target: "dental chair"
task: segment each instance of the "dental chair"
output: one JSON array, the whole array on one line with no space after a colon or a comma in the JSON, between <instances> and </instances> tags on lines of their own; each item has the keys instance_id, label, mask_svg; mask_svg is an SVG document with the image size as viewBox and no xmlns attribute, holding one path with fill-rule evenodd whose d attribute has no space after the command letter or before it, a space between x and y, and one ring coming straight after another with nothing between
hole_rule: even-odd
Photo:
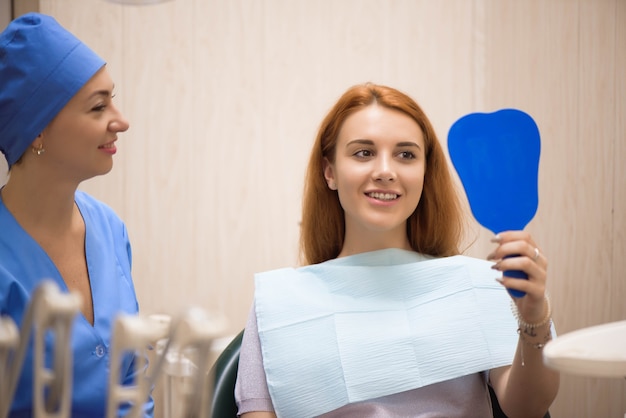
<instances>
[{"instance_id":1,"label":"dental chair","mask_svg":"<svg viewBox=\"0 0 626 418\"><path fill-rule=\"evenodd\" d=\"M237 408L234 396L234 389L237 375L239 356L243 334L242 330L224 350L220 355L213 366L208 376L214 378L213 393L213 403L210 409L210 418L237 418ZM493 418L507 418L500 408L498 401L490 385L489 390L491 399L493 412ZM549 411L544 418L550 418Z\"/></svg>"},{"instance_id":2,"label":"dental chair","mask_svg":"<svg viewBox=\"0 0 626 418\"><path fill-rule=\"evenodd\" d=\"M242 330L229 344L223 351L217 359L210 371L208 377L214 379L213 388L213 401L210 407L210 418L237 418L237 408L234 396L234 389L237 375L239 356L243 335Z\"/></svg>"}]
</instances>

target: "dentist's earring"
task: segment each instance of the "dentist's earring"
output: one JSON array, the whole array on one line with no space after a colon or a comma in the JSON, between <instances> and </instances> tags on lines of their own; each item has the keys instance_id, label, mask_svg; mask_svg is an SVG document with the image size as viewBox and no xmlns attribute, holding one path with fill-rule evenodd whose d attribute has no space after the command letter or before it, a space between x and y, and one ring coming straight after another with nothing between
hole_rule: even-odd
<instances>
[{"instance_id":1,"label":"dentist's earring","mask_svg":"<svg viewBox=\"0 0 626 418\"><path fill-rule=\"evenodd\" d=\"M33 153L39 156L46 152L45 151L44 147L43 149L43 144L39 144L38 147L32 147L31 149Z\"/></svg>"},{"instance_id":2,"label":"dentist's earring","mask_svg":"<svg viewBox=\"0 0 626 418\"><path fill-rule=\"evenodd\" d=\"M328 184L328 187L332 190L337 190L337 187L334 181L330 181Z\"/></svg>"}]
</instances>

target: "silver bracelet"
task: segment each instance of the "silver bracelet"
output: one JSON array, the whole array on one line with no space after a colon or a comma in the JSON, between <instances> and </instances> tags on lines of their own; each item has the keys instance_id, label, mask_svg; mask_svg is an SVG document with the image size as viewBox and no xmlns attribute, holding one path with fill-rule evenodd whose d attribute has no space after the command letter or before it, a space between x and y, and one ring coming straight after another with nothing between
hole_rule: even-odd
<instances>
[{"instance_id":1,"label":"silver bracelet","mask_svg":"<svg viewBox=\"0 0 626 418\"><path fill-rule=\"evenodd\" d=\"M519 327L517 331L523 343L528 345L534 348L539 350L544 348L546 344L550 341L552 336L551 331L552 330L548 330L544 336L542 337L542 341L537 343L534 343L526 340L526 338L524 335L524 331L520 328Z\"/></svg>"},{"instance_id":2,"label":"silver bracelet","mask_svg":"<svg viewBox=\"0 0 626 418\"><path fill-rule=\"evenodd\" d=\"M521 316L517 307L517 306L513 300L511 300L511 308L512 312L518 323L520 329L533 329L541 327L547 324L551 321L552 310L550 300L548 293L545 293L544 298L547 307L546 314L544 319L537 323L531 324L526 322Z\"/></svg>"}]
</instances>

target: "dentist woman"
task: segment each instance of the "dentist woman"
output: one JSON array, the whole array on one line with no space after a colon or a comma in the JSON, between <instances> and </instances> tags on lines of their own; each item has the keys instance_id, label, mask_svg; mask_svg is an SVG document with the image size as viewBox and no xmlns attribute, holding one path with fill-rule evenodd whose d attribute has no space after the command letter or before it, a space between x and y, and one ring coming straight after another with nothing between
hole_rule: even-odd
<instances>
[{"instance_id":1,"label":"dentist woman","mask_svg":"<svg viewBox=\"0 0 626 418\"><path fill-rule=\"evenodd\" d=\"M101 417L105 415L109 369L118 365L110 364L111 333L114 317L119 313L137 314L138 305L131 275L131 249L126 227L112 209L77 188L85 180L108 173L112 168L117 142L130 125L114 104L114 85L104 60L51 17L43 14L31 13L14 19L0 35L0 148L9 165L9 179L0 192L0 314L10 316L19 326L35 288L45 279L52 279L62 290L80 293L83 303L72 329L73 370L72 417ZM9 415L13 417L29 417L33 415L33 344L31 339ZM121 366L125 384L132 384L134 377L134 355L128 355ZM152 416L153 404L151 398L144 408L146 416ZM52 348L47 340L46 359L50 363Z\"/></svg>"}]
</instances>

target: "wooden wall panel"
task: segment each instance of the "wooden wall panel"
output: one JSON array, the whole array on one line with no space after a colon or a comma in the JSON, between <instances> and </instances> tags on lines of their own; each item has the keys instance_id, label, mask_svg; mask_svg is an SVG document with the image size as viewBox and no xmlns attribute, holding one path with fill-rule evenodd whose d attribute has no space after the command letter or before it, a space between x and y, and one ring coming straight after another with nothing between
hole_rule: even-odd
<instances>
[{"instance_id":1,"label":"wooden wall panel","mask_svg":"<svg viewBox=\"0 0 626 418\"><path fill-rule=\"evenodd\" d=\"M10 23L12 16L12 1L10 0L0 0L0 27L3 28Z\"/></svg>"},{"instance_id":2,"label":"wooden wall panel","mask_svg":"<svg viewBox=\"0 0 626 418\"><path fill-rule=\"evenodd\" d=\"M588 54L581 59L580 116L582 122L579 146L586 156L587 161L595 166L584 179L579 176L581 183L595 191L589 194L587 202L597 202L587 210L585 220L594 217L595 223L586 222L583 231L589 231L585 251L588 256L583 270L588 280L588 298L598 314L585 319L593 323L600 323L615 319L618 310L622 309L612 305L605 292L611 292L613 280L621 276L621 272L614 269L613 258L614 232L614 201L620 195L625 196L623 191L613 196L615 180L615 163L622 164L613 158L617 140L615 136L616 76L616 22L614 18L616 10L616 2L601 2L597 4L582 4L581 13L585 17L581 22L581 32L590 35L581 37L581 52ZM593 400L586 406L589 414L593 414L606 408L606 416L618 416L626 406L626 400L619 406L610 403L612 393L611 382L602 380L597 382L590 380L583 387ZM595 118L588 118L588 109L594 109ZM626 386L622 381L620 386L624 395ZM593 146L599 142L604 146L599 147ZM599 262L603 267L596 266Z\"/></svg>"},{"instance_id":3,"label":"wooden wall panel","mask_svg":"<svg viewBox=\"0 0 626 418\"><path fill-rule=\"evenodd\" d=\"M612 261L614 276L609 292L612 309L610 321L616 321L626 318L626 305L624 301L626 293L626 251L626 163L626 96L626 77L623 71L626 67L626 1L616 0L615 21L615 69L613 73L615 86L614 118L613 133L609 135L614 138L614 153L612 157L614 170L613 179L613 216L612 240L613 244ZM625 392L622 399L626 399Z\"/></svg>"},{"instance_id":4,"label":"wooden wall panel","mask_svg":"<svg viewBox=\"0 0 626 418\"><path fill-rule=\"evenodd\" d=\"M11 0L12 6L12 14L16 17L29 12L38 11L40 6L39 4L39 0Z\"/></svg>"},{"instance_id":5,"label":"wooden wall panel","mask_svg":"<svg viewBox=\"0 0 626 418\"><path fill-rule=\"evenodd\" d=\"M616 233L623 234L615 223L614 199L623 199L624 190L614 186L620 175L616 166L615 153L618 140L616 104L623 100L616 90L616 57L622 54L626 44L616 42L616 1L564 1L502 2L493 0L486 6L487 54L488 71L485 102L497 108L509 105L528 111L536 120L542 135L542 149L539 184L540 200L538 213L529 227L550 262L548 286L553 295L557 332L562 333L588 326L624 318L623 301L618 304L608 303L610 289L624 289L624 281L620 274L624 252L614 247ZM552 409L554 417L595 416L621 417L626 409L623 381L590 379L563 374L561 391Z\"/></svg>"},{"instance_id":6,"label":"wooden wall panel","mask_svg":"<svg viewBox=\"0 0 626 418\"><path fill-rule=\"evenodd\" d=\"M626 1L616 0L614 13L615 21L615 39L614 48L615 64L613 73L614 79L614 111L613 131L607 134L614 139L613 169L612 220L611 238L612 244L612 277L608 291L604 295L611 306L609 321L617 321L626 319L626 174L626 110L626 76L624 70L626 66ZM621 417L626 411L626 380L612 381L608 389L609 393L607 403L610 407L609 416Z\"/></svg>"},{"instance_id":7,"label":"wooden wall panel","mask_svg":"<svg viewBox=\"0 0 626 418\"><path fill-rule=\"evenodd\" d=\"M206 286L210 281L204 272L194 272L190 242L197 232L194 228L196 194L191 175L195 167L196 141L194 124L190 122L193 117L192 100L195 88L194 82L193 49L193 9L179 1L152 7L127 7L124 11L124 30L126 38L134 40L124 47L124 81L134 92L129 100L128 111L136 124L128 143L126 202L125 208L127 219L135 234L135 240L144 244L140 247L135 246L136 262L134 268L140 294L152 296L143 298L143 305L148 311L175 314L187 306L198 304L199 298L210 293ZM144 179L143 184L136 184L128 179ZM172 297L172 288L176 289L176 297Z\"/></svg>"},{"instance_id":8,"label":"wooden wall panel","mask_svg":"<svg viewBox=\"0 0 626 418\"><path fill-rule=\"evenodd\" d=\"M616 60L617 1L581 2L580 7L578 97L578 136L576 140L577 155L575 159L578 167L572 179L575 186L573 207L577 215L574 221L575 258L570 261L576 268L576 285L569 300L573 328L603 323L618 319L618 312L623 312L623 308L610 303L610 294L614 283L624 282L622 274L613 261L614 253L614 203L616 198L624 197L625 190L615 191L615 163L621 164L614 159L617 140L615 135L616 117L616 77L617 73ZM563 403L565 416L583 412L587 416L621 416L626 410L625 385L623 380L577 379L563 379L565 389L574 393L582 392L587 394L588 399L574 398ZM611 400L617 391L622 393L621 402L612 404ZM624 49L624 43L619 49Z\"/></svg>"},{"instance_id":9,"label":"wooden wall panel","mask_svg":"<svg viewBox=\"0 0 626 418\"><path fill-rule=\"evenodd\" d=\"M575 230L576 253L583 257L578 259L581 291L573 296L575 305L580 307L581 316L575 319L584 326L607 321L611 318L611 305L607 304L605 290L609 288L612 277L612 215L615 136L615 34L616 30L614 16L616 4L613 0L590 3L581 2L580 9L578 96L577 122L578 134L575 145L577 169L570 182L575 188L576 196L572 209L576 211ZM591 108L594 116L589 118Z\"/></svg>"}]
</instances>

